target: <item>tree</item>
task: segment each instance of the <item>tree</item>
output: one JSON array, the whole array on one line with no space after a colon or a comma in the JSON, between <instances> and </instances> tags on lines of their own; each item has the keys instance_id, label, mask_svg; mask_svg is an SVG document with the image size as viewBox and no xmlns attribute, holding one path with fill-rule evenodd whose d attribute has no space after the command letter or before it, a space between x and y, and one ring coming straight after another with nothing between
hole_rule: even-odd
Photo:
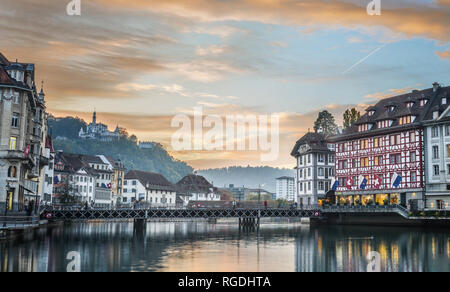
<instances>
[{"instance_id":1,"label":"tree","mask_svg":"<svg viewBox=\"0 0 450 292\"><path fill-rule=\"evenodd\" d=\"M334 116L326 110L321 112L320 112L317 119L314 124L314 129L316 133L322 132L325 136L333 135L337 134L338 130L338 127L335 122Z\"/></svg>"},{"instance_id":2,"label":"tree","mask_svg":"<svg viewBox=\"0 0 450 292\"><path fill-rule=\"evenodd\" d=\"M343 124L344 128L347 128L352 126L361 116L360 112L355 109L357 108L353 108L351 109L347 109L344 114L343 116L344 122Z\"/></svg>"}]
</instances>

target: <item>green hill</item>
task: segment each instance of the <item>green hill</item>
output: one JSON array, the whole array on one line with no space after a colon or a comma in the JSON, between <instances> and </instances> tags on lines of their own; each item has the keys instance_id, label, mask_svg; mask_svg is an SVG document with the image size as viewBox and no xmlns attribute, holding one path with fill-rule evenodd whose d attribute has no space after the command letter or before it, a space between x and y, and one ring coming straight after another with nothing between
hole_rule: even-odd
<instances>
[{"instance_id":1,"label":"green hill","mask_svg":"<svg viewBox=\"0 0 450 292\"><path fill-rule=\"evenodd\" d=\"M193 168L188 165L184 162L177 160L171 156L161 145L157 144L151 149L140 149L137 145L135 136L128 137L123 135L120 140L112 143L89 140L83 140L78 138L78 133L81 127L86 127L86 123L82 119L72 117L60 118L49 117L49 122L50 134L52 135L55 150L61 150L65 152L90 155L102 155L110 156L116 159L120 158L128 170L140 170L160 173L172 182L176 182L186 175L193 172Z\"/></svg>"}]
</instances>

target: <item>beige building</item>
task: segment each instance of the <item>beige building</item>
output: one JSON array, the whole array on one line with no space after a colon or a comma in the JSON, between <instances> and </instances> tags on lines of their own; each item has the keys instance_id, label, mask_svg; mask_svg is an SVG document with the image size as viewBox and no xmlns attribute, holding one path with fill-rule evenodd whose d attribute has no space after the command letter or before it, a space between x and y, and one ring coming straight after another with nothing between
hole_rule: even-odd
<instances>
[{"instance_id":1,"label":"beige building","mask_svg":"<svg viewBox=\"0 0 450 292\"><path fill-rule=\"evenodd\" d=\"M41 172L44 166L49 164L49 157L45 157L46 121L44 94L42 90L40 94L37 93L35 83L35 68L34 64L16 62L11 62L0 53L0 211L5 211L5 205L8 211L23 211L27 201L40 201L39 188Z\"/></svg>"}]
</instances>

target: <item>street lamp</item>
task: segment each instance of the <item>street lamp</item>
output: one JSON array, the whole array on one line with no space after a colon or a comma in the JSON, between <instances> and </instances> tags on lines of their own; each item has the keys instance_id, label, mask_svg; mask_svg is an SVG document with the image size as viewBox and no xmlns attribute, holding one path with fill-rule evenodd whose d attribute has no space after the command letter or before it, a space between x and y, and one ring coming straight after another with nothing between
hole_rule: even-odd
<instances>
[{"instance_id":1,"label":"street lamp","mask_svg":"<svg viewBox=\"0 0 450 292\"><path fill-rule=\"evenodd\" d=\"M6 227L6 218L8 209L9 197L11 189L11 187L9 183L10 182L7 182L6 189L5 205L4 218L5 216L4 221L5 219L3 226L4 227Z\"/></svg>"}]
</instances>

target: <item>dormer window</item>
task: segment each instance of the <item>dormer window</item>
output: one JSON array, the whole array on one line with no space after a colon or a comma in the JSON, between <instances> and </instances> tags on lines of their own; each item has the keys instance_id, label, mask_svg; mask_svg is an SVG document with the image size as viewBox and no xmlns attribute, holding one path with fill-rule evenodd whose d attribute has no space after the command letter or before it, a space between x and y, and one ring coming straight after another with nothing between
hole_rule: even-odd
<instances>
[{"instance_id":1,"label":"dormer window","mask_svg":"<svg viewBox=\"0 0 450 292\"><path fill-rule=\"evenodd\" d=\"M407 108L412 108L414 104L414 102L408 102L407 104Z\"/></svg>"},{"instance_id":2,"label":"dormer window","mask_svg":"<svg viewBox=\"0 0 450 292\"><path fill-rule=\"evenodd\" d=\"M422 106L422 107L426 105L428 101L427 99L421 99L419 102L420 106Z\"/></svg>"},{"instance_id":3,"label":"dormer window","mask_svg":"<svg viewBox=\"0 0 450 292\"><path fill-rule=\"evenodd\" d=\"M395 111L395 106L390 106L390 108L389 108L391 112Z\"/></svg>"},{"instance_id":4,"label":"dormer window","mask_svg":"<svg viewBox=\"0 0 450 292\"><path fill-rule=\"evenodd\" d=\"M359 132L363 132L371 130L372 126L372 124L363 124L358 126L358 130Z\"/></svg>"},{"instance_id":5,"label":"dormer window","mask_svg":"<svg viewBox=\"0 0 450 292\"><path fill-rule=\"evenodd\" d=\"M393 122L392 120L385 120L377 122L377 126L379 129L383 128L387 128L391 126Z\"/></svg>"},{"instance_id":6,"label":"dormer window","mask_svg":"<svg viewBox=\"0 0 450 292\"><path fill-rule=\"evenodd\" d=\"M445 97L443 97L441 101L442 105L446 105L447 103L447 98Z\"/></svg>"},{"instance_id":7,"label":"dormer window","mask_svg":"<svg viewBox=\"0 0 450 292\"><path fill-rule=\"evenodd\" d=\"M439 117L439 111L434 111L433 114L433 119L438 119Z\"/></svg>"},{"instance_id":8,"label":"dormer window","mask_svg":"<svg viewBox=\"0 0 450 292\"><path fill-rule=\"evenodd\" d=\"M413 121L414 123L415 117L411 116L404 116L399 118L399 123L400 125L411 124Z\"/></svg>"},{"instance_id":9,"label":"dormer window","mask_svg":"<svg viewBox=\"0 0 450 292\"><path fill-rule=\"evenodd\" d=\"M369 111L368 114L369 116L373 116L375 113L375 111L373 110Z\"/></svg>"}]
</instances>

